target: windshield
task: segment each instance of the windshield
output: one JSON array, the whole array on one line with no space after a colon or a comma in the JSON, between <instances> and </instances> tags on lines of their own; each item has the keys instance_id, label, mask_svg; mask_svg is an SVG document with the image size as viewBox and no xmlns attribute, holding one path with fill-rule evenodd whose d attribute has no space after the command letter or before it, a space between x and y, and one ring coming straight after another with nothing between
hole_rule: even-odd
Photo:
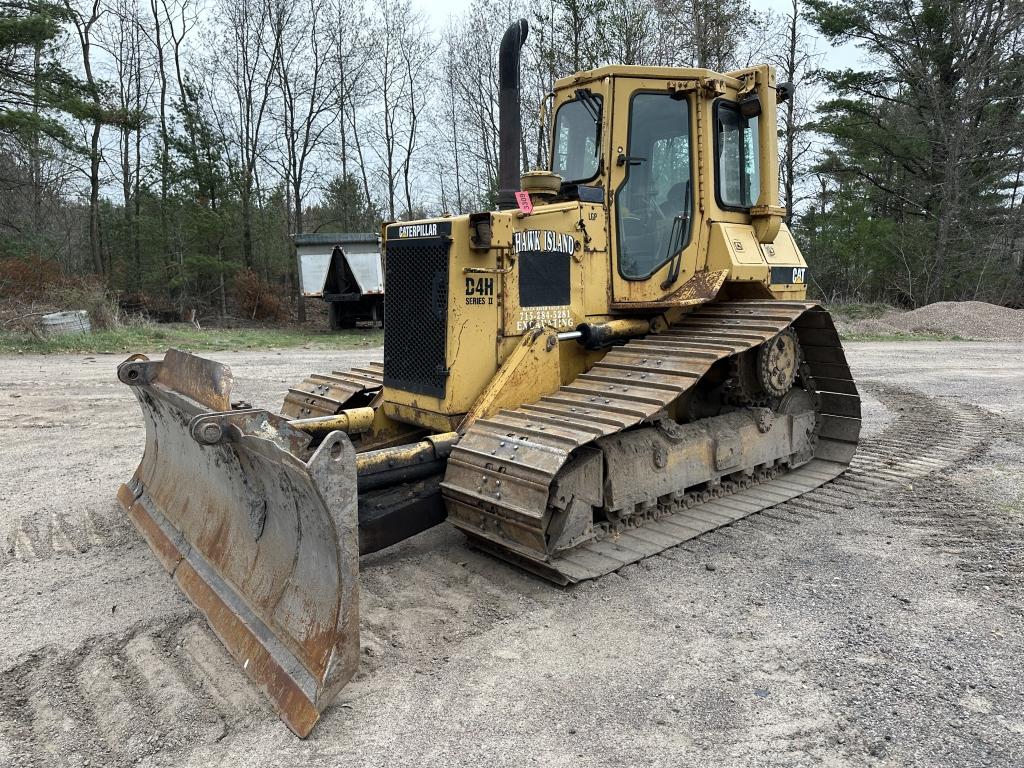
<instances>
[{"instance_id":1,"label":"windshield","mask_svg":"<svg viewBox=\"0 0 1024 768\"><path fill-rule=\"evenodd\" d=\"M557 111L553 139L553 154L552 171L570 183L586 182L595 178L599 168L600 113L602 105L602 97L588 93L562 105Z\"/></svg>"},{"instance_id":2,"label":"windshield","mask_svg":"<svg viewBox=\"0 0 1024 768\"><path fill-rule=\"evenodd\" d=\"M619 249L619 271L627 279L646 279L685 248L690 239L692 205L690 127L688 103L666 92L641 92L632 97L627 152L618 157L619 165L628 165L626 176L616 195L617 232Z\"/></svg>"}]
</instances>

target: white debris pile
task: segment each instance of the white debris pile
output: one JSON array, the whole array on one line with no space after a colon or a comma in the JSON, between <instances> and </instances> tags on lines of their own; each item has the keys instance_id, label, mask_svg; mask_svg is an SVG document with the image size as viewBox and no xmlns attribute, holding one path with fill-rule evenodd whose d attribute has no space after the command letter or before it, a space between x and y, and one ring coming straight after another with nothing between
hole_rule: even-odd
<instances>
[{"instance_id":1,"label":"white debris pile","mask_svg":"<svg viewBox=\"0 0 1024 768\"><path fill-rule=\"evenodd\" d=\"M44 333L51 335L91 333L91 325L88 312L84 310L75 311L66 311L47 314L42 316L40 324Z\"/></svg>"}]
</instances>

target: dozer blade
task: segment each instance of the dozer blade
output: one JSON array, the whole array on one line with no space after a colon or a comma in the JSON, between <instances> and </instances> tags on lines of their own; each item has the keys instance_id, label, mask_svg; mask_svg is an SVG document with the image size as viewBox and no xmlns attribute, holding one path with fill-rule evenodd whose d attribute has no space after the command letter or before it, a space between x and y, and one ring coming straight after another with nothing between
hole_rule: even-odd
<instances>
[{"instance_id":1,"label":"dozer blade","mask_svg":"<svg viewBox=\"0 0 1024 768\"><path fill-rule=\"evenodd\" d=\"M248 675L272 701L289 728L301 737L308 734L329 702L353 675L358 663L358 524L355 452L346 434L334 431L311 452L308 435L290 427L282 417L260 410L230 411L231 372L226 366L172 349L158 362L136 355L120 365L117 377L131 386L143 409L146 432L145 454L134 476L117 494L121 504L179 586L206 617L214 631Z\"/></svg>"}]
</instances>

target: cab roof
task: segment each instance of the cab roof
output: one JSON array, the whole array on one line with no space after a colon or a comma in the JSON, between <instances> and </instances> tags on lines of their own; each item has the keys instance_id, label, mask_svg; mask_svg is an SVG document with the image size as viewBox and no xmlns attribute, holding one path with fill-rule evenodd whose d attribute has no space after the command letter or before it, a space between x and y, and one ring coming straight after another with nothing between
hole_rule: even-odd
<instances>
[{"instance_id":1,"label":"cab roof","mask_svg":"<svg viewBox=\"0 0 1024 768\"><path fill-rule=\"evenodd\" d=\"M720 73L705 68L623 65L607 65L598 68L579 72L557 80L554 86L556 90L580 85L587 82L602 80L607 77L616 77L646 79L657 79L669 81L694 80L724 80L729 85L736 87L740 86L739 79L744 75L754 71L759 67L753 67L726 73Z\"/></svg>"}]
</instances>

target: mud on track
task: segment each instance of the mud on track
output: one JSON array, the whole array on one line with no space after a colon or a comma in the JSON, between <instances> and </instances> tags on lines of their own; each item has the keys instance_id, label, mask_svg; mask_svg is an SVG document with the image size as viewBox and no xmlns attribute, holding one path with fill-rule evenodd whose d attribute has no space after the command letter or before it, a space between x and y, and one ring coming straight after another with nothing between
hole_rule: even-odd
<instances>
[{"instance_id":1,"label":"mud on track","mask_svg":"<svg viewBox=\"0 0 1024 768\"><path fill-rule=\"evenodd\" d=\"M465 547L460 535L444 525L361 562L363 657L360 673L306 743L295 740L248 684L118 511L112 498L118 482L131 474L141 449L142 429L133 396L113 379L114 356L6 358L0 374L0 440L4 453L0 505L0 765L338 765L1007 765L1024 764L1024 458L1024 347L1005 344L860 344L848 351L865 396L865 439L850 473L830 485L592 583L560 590ZM287 384L310 372L365 362L373 353L321 359L309 352L218 355L235 367L238 394L261 404L279 404Z\"/></svg>"}]
</instances>

